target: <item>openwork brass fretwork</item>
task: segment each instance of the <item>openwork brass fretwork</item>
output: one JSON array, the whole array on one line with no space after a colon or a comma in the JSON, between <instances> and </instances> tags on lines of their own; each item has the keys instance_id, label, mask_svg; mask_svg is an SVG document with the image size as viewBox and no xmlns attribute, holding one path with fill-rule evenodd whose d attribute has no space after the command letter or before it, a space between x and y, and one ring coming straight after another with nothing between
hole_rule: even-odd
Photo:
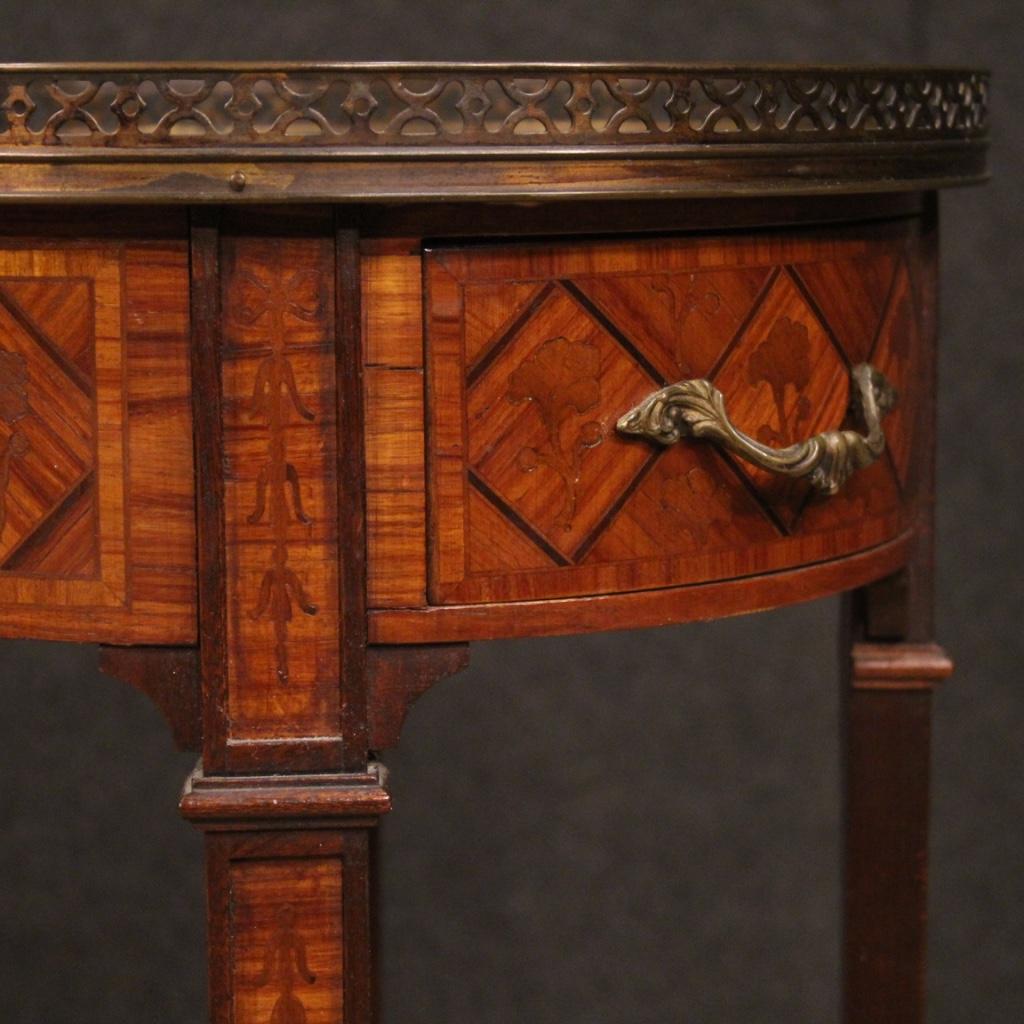
<instances>
[{"instance_id":1,"label":"openwork brass fretwork","mask_svg":"<svg viewBox=\"0 0 1024 1024\"><path fill-rule=\"evenodd\" d=\"M885 439L881 419L896 405L898 394L883 374L869 364L860 364L851 371L851 409L866 430L863 434L853 430L833 430L817 434L804 441L778 449L762 444L736 428L726 413L724 396L710 381L703 379L687 380L670 385L652 394L618 420L617 428L620 433L645 437L669 446L686 437L709 439L765 470L790 477L805 478L819 491L827 495L835 494L854 471L871 465L885 450Z\"/></svg>"},{"instance_id":2,"label":"openwork brass fretwork","mask_svg":"<svg viewBox=\"0 0 1024 1024\"><path fill-rule=\"evenodd\" d=\"M988 76L963 69L840 68L731 66L627 66L379 64L326 65L258 66L0 66L0 148L47 147L50 151L88 148L107 154L120 148L343 147L395 146L407 150L469 145L563 146L632 144L838 141L962 139L980 137L987 129Z\"/></svg>"}]
</instances>

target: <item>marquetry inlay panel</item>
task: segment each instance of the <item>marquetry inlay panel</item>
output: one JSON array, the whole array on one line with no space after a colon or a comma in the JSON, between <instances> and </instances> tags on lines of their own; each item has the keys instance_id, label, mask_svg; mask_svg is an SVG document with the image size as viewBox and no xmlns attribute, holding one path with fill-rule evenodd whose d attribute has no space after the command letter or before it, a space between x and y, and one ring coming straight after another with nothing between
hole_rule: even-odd
<instances>
[{"instance_id":1,"label":"marquetry inlay panel","mask_svg":"<svg viewBox=\"0 0 1024 1024\"><path fill-rule=\"evenodd\" d=\"M913 421L922 395L913 380L918 361L919 313L909 266L915 257L916 234L898 225L822 236L799 234L631 242L436 249L428 255L427 367L433 555L430 594L438 602L483 602L612 592L724 579L846 555L890 540L906 527L904 491L912 482ZM848 422L850 368L868 359L890 377L901 392L899 411L885 422L890 449L876 465L855 475L837 498L820 498L805 481L777 477L701 442L685 442L668 449L616 435L616 417L668 382L706 376L722 391L735 426L770 446L783 447Z\"/></svg>"},{"instance_id":2,"label":"marquetry inlay panel","mask_svg":"<svg viewBox=\"0 0 1024 1024\"><path fill-rule=\"evenodd\" d=\"M96 578L99 568L96 471L95 374L96 339L93 318L92 278L26 278L0 277L0 418L6 430L0 445L0 572L23 571L60 578Z\"/></svg>"},{"instance_id":3,"label":"marquetry inlay panel","mask_svg":"<svg viewBox=\"0 0 1024 1024\"><path fill-rule=\"evenodd\" d=\"M206 841L211 918L210 945L215 952L211 975L211 1019L218 1024L336 1024L343 1021L368 1021L371 995L368 971L369 926L368 837L366 828L347 828L343 815L335 828L303 827L303 821L286 816L258 830L248 821L224 822L203 818L201 823L210 829ZM316 800L316 785L304 789L299 783L276 789L283 809L297 792Z\"/></svg>"},{"instance_id":4,"label":"marquetry inlay panel","mask_svg":"<svg viewBox=\"0 0 1024 1024\"><path fill-rule=\"evenodd\" d=\"M265 736L325 736L337 733L339 713L338 520L335 361L334 251L332 237L253 237L225 234L220 245L223 264L221 373L223 396L224 491L228 621L228 704L232 739L258 739Z\"/></svg>"},{"instance_id":5,"label":"marquetry inlay panel","mask_svg":"<svg viewBox=\"0 0 1024 1024\"><path fill-rule=\"evenodd\" d=\"M58 638L74 630L73 623L47 609L74 608L77 616L96 619L98 639L183 642L195 635L194 537L189 414L187 253L183 243L84 242L35 246L28 242L0 245L0 605L7 634L29 631Z\"/></svg>"},{"instance_id":6,"label":"marquetry inlay panel","mask_svg":"<svg viewBox=\"0 0 1024 1024\"><path fill-rule=\"evenodd\" d=\"M233 1020L239 1024L262 1021L286 1024L331 1024L343 1020L342 865L340 857L240 861L232 865L230 877L230 914L232 923L233 969Z\"/></svg>"}]
</instances>

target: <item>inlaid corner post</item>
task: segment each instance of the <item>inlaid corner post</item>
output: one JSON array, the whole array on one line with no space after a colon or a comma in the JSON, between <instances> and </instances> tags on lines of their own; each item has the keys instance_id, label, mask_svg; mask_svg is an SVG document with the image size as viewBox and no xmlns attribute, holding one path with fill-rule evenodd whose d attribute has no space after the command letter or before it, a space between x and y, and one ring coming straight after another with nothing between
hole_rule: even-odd
<instances>
[{"instance_id":1,"label":"inlaid corner post","mask_svg":"<svg viewBox=\"0 0 1024 1024\"><path fill-rule=\"evenodd\" d=\"M371 834L389 803L382 770L369 761L370 726L367 707L364 496L359 257L356 232L327 209L235 214L205 209L193 213L191 240L193 373L197 468L200 623L199 663L202 694L202 760L182 795L181 812L206 833L212 1024L252 1024L313 1019L351 1024L371 1024L373 1017L372 928L370 909Z\"/></svg>"},{"instance_id":2,"label":"inlaid corner post","mask_svg":"<svg viewBox=\"0 0 1024 1024\"><path fill-rule=\"evenodd\" d=\"M934 195L923 225L922 256L910 267L922 331L924 364L918 386L922 409L913 429L912 469L904 483L906 503L914 510L911 557L903 571L845 597L842 637L845 813L843 987L843 1024L925 1024L927 886L931 713L933 690L952 670L952 662L933 639L935 368L936 231Z\"/></svg>"},{"instance_id":3,"label":"inlaid corner post","mask_svg":"<svg viewBox=\"0 0 1024 1024\"><path fill-rule=\"evenodd\" d=\"M206 832L211 1021L215 1024L264 1024L275 1021L321 1020L339 1024L371 1024L375 1019L371 855L374 827L390 805L382 767L371 763L365 772L331 776L205 777L199 766L187 782L181 805L183 815Z\"/></svg>"}]
</instances>

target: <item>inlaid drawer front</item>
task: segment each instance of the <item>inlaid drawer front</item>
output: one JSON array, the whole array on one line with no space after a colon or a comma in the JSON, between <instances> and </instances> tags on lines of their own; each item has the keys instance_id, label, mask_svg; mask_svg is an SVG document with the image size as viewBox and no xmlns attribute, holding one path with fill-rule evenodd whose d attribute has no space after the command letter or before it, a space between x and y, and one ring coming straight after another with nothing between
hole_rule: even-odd
<instances>
[{"instance_id":1,"label":"inlaid drawer front","mask_svg":"<svg viewBox=\"0 0 1024 1024\"><path fill-rule=\"evenodd\" d=\"M5 634L121 642L187 643L195 637L195 545L188 345L188 252L183 240L143 242L102 240L55 243L28 239L0 241L0 609Z\"/></svg>"},{"instance_id":2,"label":"inlaid drawer front","mask_svg":"<svg viewBox=\"0 0 1024 1024\"><path fill-rule=\"evenodd\" d=\"M430 597L435 603L505 601L626 591L739 577L836 558L886 542L908 528L915 423L926 364L918 296L923 265L913 220L869 229L612 242L436 248L427 254L427 380L431 534ZM764 447L779 449L840 428L864 429L851 408L851 375L867 362L896 390L895 406L884 417L885 451L827 496L805 479L777 475L705 440L688 438L671 448L615 430L620 417L666 384L702 378L721 393L731 424Z\"/></svg>"}]
</instances>

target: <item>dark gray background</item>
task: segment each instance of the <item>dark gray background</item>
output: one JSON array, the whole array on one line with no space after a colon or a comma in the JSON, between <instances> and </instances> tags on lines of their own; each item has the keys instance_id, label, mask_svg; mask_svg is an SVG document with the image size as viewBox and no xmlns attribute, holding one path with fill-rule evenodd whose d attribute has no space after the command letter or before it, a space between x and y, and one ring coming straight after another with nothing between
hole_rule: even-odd
<instances>
[{"instance_id":1,"label":"dark gray background","mask_svg":"<svg viewBox=\"0 0 1024 1024\"><path fill-rule=\"evenodd\" d=\"M434 691L415 709L392 765L396 810L383 828L385 1024L819 1022L837 1019L838 831L836 604L822 602L763 616L656 632L479 645L470 671ZM993 183L944 195L938 635L958 659L959 671L936 700L930 1021L1018 1024L1024 1014L1022 703L1017 690L1022 658L1022 321L1020 160L1022 146L1024 15L1015 0L746 3L693 2L319 3L318 2L5 3L0 59L534 59L952 61L988 64L995 71ZM206 1018L201 841L175 814L176 795L193 759L175 753L158 713L134 691L97 674L90 649L28 643L0 644L4 705L0 791L0 1016L6 1022L197 1023Z\"/></svg>"}]
</instances>

